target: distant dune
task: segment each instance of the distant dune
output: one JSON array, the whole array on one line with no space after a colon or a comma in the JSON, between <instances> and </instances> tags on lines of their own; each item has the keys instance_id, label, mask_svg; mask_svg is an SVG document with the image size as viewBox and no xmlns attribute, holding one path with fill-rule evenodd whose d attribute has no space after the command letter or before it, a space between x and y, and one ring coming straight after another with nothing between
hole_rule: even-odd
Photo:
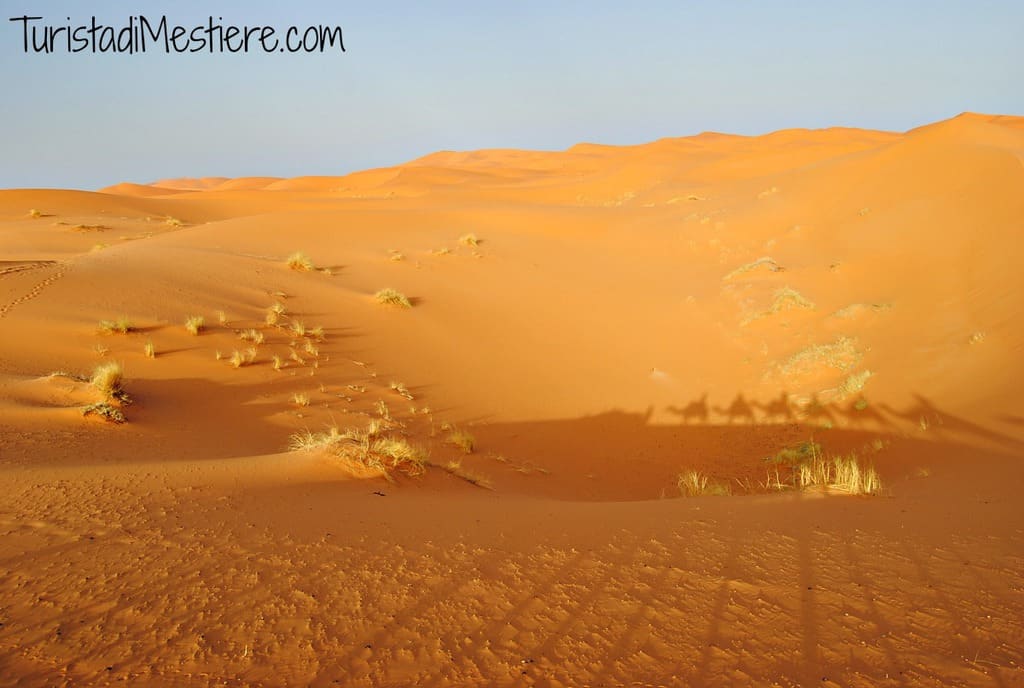
<instances>
[{"instance_id":1,"label":"distant dune","mask_svg":"<svg viewBox=\"0 0 1024 688\"><path fill-rule=\"evenodd\" d=\"M335 176L166 179L148 184L124 182L96 191L0 190L0 685L445 685L1016 685L1024 681L1024 512L1018 507L1024 476L1024 310L1020 239L1024 222L1024 117L967 114L900 133L841 128L790 129L754 137L709 133L630 146L581 143L563 151L489 150L433 153L401 165ZM111 361L121 365L122 379L92 373Z\"/></svg>"},{"instance_id":2,"label":"distant dune","mask_svg":"<svg viewBox=\"0 0 1024 688\"><path fill-rule=\"evenodd\" d=\"M204 177L202 178L188 178L166 179L153 182L150 186L186 191L194 191L215 188L228 180L228 178L222 177Z\"/></svg>"},{"instance_id":3,"label":"distant dune","mask_svg":"<svg viewBox=\"0 0 1024 688\"><path fill-rule=\"evenodd\" d=\"M130 196L165 196L177 193L181 193L186 190L178 188L138 184L127 182L123 182L111 186L100 189L98 193L106 193Z\"/></svg>"}]
</instances>

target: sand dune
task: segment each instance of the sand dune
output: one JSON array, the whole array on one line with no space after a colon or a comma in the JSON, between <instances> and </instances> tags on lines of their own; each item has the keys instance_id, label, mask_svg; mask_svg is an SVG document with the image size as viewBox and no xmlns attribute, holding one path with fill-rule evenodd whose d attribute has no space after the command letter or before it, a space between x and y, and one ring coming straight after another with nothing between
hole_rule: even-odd
<instances>
[{"instance_id":1,"label":"sand dune","mask_svg":"<svg viewBox=\"0 0 1024 688\"><path fill-rule=\"evenodd\" d=\"M165 179L151 183L154 187L186 191L195 191L216 188L225 182L230 181L225 177L205 177L201 178L187 178Z\"/></svg>"},{"instance_id":2,"label":"sand dune","mask_svg":"<svg viewBox=\"0 0 1024 688\"><path fill-rule=\"evenodd\" d=\"M968 114L901 133L849 129L787 130L753 138L712 133L621 147L582 143L563 151L438 152L398 166L334 177L193 179L118 184L98 191L0 190L0 685L727 685L1016 685L1024 680L1024 519L1017 502L1024 475L1024 408L1015 383L1024 375L1018 242L1024 214L1024 118ZM871 496L851 496L832 486L784 489L811 451L876 468L883 487ZM94 367L120 362L128 405L89 382ZM386 480L362 463L397 447L415 457ZM695 470L731 496L682 497L679 476ZM333 450L288 451L302 433L323 433ZM81 414L89 404L109 404L127 423ZM382 305L375 295L388 287L408 297L410 308ZM309 256L313 270L290 269L286 261L297 250ZM193 315L205 320L194 335L184 325Z\"/></svg>"},{"instance_id":3,"label":"sand dune","mask_svg":"<svg viewBox=\"0 0 1024 688\"><path fill-rule=\"evenodd\" d=\"M100 189L98 193L107 193L128 196L140 196L144 197L155 196L168 196L178 193L182 193L187 190L164 187L153 185L137 184L128 182L124 182Z\"/></svg>"}]
</instances>

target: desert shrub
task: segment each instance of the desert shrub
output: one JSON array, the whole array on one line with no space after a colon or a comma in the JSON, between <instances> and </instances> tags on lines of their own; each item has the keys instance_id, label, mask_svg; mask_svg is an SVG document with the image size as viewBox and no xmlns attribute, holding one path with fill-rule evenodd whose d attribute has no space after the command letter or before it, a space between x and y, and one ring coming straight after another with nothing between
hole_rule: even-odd
<instances>
[{"instance_id":1,"label":"desert shrub","mask_svg":"<svg viewBox=\"0 0 1024 688\"><path fill-rule=\"evenodd\" d=\"M100 365L95 368L90 379L90 384L108 399L121 397L124 393L123 386L123 369L120 363L111 361Z\"/></svg>"},{"instance_id":2,"label":"desert shrub","mask_svg":"<svg viewBox=\"0 0 1024 688\"><path fill-rule=\"evenodd\" d=\"M475 445L475 440L473 436L466 431L458 429L453 429L449 435L447 441L451 444L457 447L467 454L473 453Z\"/></svg>"},{"instance_id":3,"label":"desert shrub","mask_svg":"<svg viewBox=\"0 0 1024 688\"><path fill-rule=\"evenodd\" d=\"M302 252L295 252L286 258L286 264L290 269L298 271L313 271L315 266L311 259L305 254Z\"/></svg>"},{"instance_id":4,"label":"desert shrub","mask_svg":"<svg viewBox=\"0 0 1024 688\"><path fill-rule=\"evenodd\" d=\"M390 389L398 394L404 398L408 400L414 400L414 396L412 394L407 388L404 383L398 382L390 382Z\"/></svg>"},{"instance_id":5,"label":"desert shrub","mask_svg":"<svg viewBox=\"0 0 1024 688\"><path fill-rule=\"evenodd\" d=\"M119 424L126 422L126 418L121 410L117 407L112 405L108 402L99 402L88 405L82 409L82 416L97 415L107 421Z\"/></svg>"},{"instance_id":6,"label":"desert shrub","mask_svg":"<svg viewBox=\"0 0 1024 688\"><path fill-rule=\"evenodd\" d=\"M379 304L404 308L411 308L412 305L409 299L403 294L391 288L386 288L379 291L375 294L375 299Z\"/></svg>"},{"instance_id":7,"label":"desert shrub","mask_svg":"<svg viewBox=\"0 0 1024 688\"><path fill-rule=\"evenodd\" d=\"M482 489L493 490L493 484L487 477L473 471L466 469L463 465L461 460L451 460L444 464L441 468L453 476Z\"/></svg>"},{"instance_id":8,"label":"desert shrub","mask_svg":"<svg viewBox=\"0 0 1024 688\"><path fill-rule=\"evenodd\" d=\"M265 337L263 333L255 329L247 329L239 333L239 340L252 342L256 346L262 345L265 341Z\"/></svg>"},{"instance_id":9,"label":"desert shrub","mask_svg":"<svg viewBox=\"0 0 1024 688\"><path fill-rule=\"evenodd\" d=\"M796 485L801 488L816 486L857 495L877 493L881 488L881 481L874 467L861 461L859 457L854 454L833 457L828 459L818 453L810 460L799 465L796 474Z\"/></svg>"},{"instance_id":10,"label":"desert shrub","mask_svg":"<svg viewBox=\"0 0 1024 688\"><path fill-rule=\"evenodd\" d=\"M185 328L192 336L198 336L205 327L205 320L203 316L194 315L188 317L185 322Z\"/></svg>"},{"instance_id":11,"label":"desert shrub","mask_svg":"<svg viewBox=\"0 0 1024 688\"><path fill-rule=\"evenodd\" d=\"M726 496L732 493L728 484L715 481L702 472L694 470L688 470L680 473L677 478L677 486L683 496L689 497L704 496Z\"/></svg>"},{"instance_id":12,"label":"desert shrub","mask_svg":"<svg viewBox=\"0 0 1024 688\"><path fill-rule=\"evenodd\" d=\"M114 320L101 320L98 325L98 330L104 334L126 334L134 330L134 326L130 319L125 316L121 316Z\"/></svg>"},{"instance_id":13,"label":"desert shrub","mask_svg":"<svg viewBox=\"0 0 1024 688\"><path fill-rule=\"evenodd\" d=\"M342 432L334 425L324 432L314 433L308 430L291 436L290 447L291 451L311 451L324 452L352 462L378 472L390 480L394 472L399 471L411 476L419 475L424 472L427 459L426 453L403 438L395 435L384 435L382 423L372 422L364 429L350 428Z\"/></svg>"},{"instance_id":14,"label":"desert shrub","mask_svg":"<svg viewBox=\"0 0 1024 688\"><path fill-rule=\"evenodd\" d=\"M230 364L235 368L240 368L254 363L256 358L257 352L256 348L249 348L244 351L234 350L229 359Z\"/></svg>"},{"instance_id":15,"label":"desert shrub","mask_svg":"<svg viewBox=\"0 0 1024 688\"><path fill-rule=\"evenodd\" d=\"M820 445L812 440L780 451L776 455L766 458L767 462L777 467L788 466L791 471L790 484L797 489L816 487L853 494L874 494L881 490L882 485L876 469L871 465L863 461L855 454L827 457L823 453ZM777 476L776 482L782 484Z\"/></svg>"}]
</instances>

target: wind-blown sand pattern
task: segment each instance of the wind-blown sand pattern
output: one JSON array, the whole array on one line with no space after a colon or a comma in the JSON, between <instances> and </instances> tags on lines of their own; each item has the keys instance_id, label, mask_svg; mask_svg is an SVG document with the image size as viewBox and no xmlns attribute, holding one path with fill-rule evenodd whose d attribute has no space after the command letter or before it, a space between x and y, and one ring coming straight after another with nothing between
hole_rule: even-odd
<instances>
[{"instance_id":1,"label":"wind-blown sand pattern","mask_svg":"<svg viewBox=\"0 0 1024 688\"><path fill-rule=\"evenodd\" d=\"M560 153L507 150L437 153L396 167L333 177L169 180L146 185L124 183L99 191L0 190L0 685L270 686L659 685L1024 686L1024 416L1019 241L1024 223L1024 118L967 114L901 134L847 129L781 131L755 138L712 133L627 147L580 144ZM873 495L848 495L834 485L795 489L791 465L768 460L788 450L854 458L883 482ZM95 366L118 361L130 406L88 382ZM388 480L358 461L367 452L387 460L400 448L412 452ZM678 481L694 470L725 496L682 497ZM293 437L334 438L334 449L288 450ZM120 425L81 411L101 401L124 413Z\"/></svg>"}]
</instances>

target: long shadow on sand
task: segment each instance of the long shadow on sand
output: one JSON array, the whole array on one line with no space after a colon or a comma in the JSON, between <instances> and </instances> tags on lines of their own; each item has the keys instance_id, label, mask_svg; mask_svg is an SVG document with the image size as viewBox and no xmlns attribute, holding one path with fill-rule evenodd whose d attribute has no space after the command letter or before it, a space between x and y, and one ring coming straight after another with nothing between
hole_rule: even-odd
<instances>
[{"instance_id":1,"label":"long shadow on sand","mask_svg":"<svg viewBox=\"0 0 1024 688\"><path fill-rule=\"evenodd\" d=\"M706 394L690 402L666 407L667 413L680 419L676 425L653 422L653 408L643 413L613 411L575 419L479 424L473 430L483 451L492 446L513 464L518 461L545 469L550 475L531 484L543 494L595 500L651 499L671 495L678 474L684 470L696 470L732 484L734 492L756 491L758 485L766 482L767 459L784 448L814 439L833 455L854 453L873 461L875 453L894 440L915 440L926 446L942 445L992 448L996 453L1019 456L1024 444L1012 437L959 418L918 397L918 403L899 412L883 404L873 405L857 400L842 404L828 404L814 399L799 408L790 405L784 394L767 402L751 401L739 393L726 407L709 405ZM941 432L920 429L919 417L928 417ZM703 422L704 416L711 417L713 409L725 422ZM882 454L877 462L884 475L886 458ZM753 409L762 409L760 423Z\"/></svg>"}]
</instances>

